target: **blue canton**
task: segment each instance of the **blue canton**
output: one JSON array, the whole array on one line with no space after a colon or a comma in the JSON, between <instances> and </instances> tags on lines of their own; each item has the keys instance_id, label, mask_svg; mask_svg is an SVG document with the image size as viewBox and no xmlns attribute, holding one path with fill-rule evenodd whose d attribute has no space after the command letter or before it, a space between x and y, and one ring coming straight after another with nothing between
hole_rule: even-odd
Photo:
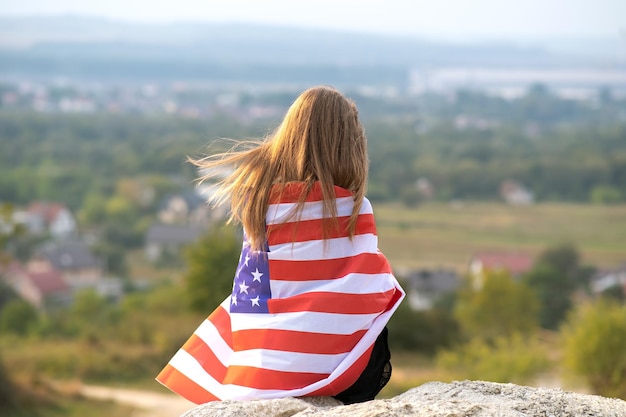
<instances>
[{"instance_id":1,"label":"blue canton","mask_svg":"<svg viewBox=\"0 0 626 417\"><path fill-rule=\"evenodd\" d=\"M271 298L271 294L269 278L269 265L266 251L252 251L248 242L245 238L235 276L233 288L230 300L230 309L231 313L269 313L268 309L267 300Z\"/></svg>"}]
</instances>

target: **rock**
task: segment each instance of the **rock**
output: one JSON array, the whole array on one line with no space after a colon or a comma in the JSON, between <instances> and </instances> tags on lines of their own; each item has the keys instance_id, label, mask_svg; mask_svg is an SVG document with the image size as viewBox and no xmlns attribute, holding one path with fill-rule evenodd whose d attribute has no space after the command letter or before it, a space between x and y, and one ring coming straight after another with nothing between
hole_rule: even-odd
<instances>
[{"instance_id":1,"label":"rock","mask_svg":"<svg viewBox=\"0 0 626 417\"><path fill-rule=\"evenodd\" d=\"M287 398L270 400L212 402L198 406L185 413L182 417L319 417L393 417L397 416L432 417L626 417L626 401L570 392L552 388L537 388L508 384L479 381L463 381L450 383L431 382L412 389L394 398L377 400L344 406L338 401L330 397Z\"/></svg>"}]
</instances>

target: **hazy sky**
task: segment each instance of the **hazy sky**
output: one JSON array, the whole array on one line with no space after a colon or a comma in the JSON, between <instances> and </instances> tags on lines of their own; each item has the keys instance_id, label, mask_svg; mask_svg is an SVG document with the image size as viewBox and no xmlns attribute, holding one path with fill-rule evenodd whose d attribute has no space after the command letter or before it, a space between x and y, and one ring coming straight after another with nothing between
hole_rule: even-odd
<instances>
[{"instance_id":1,"label":"hazy sky","mask_svg":"<svg viewBox=\"0 0 626 417\"><path fill-rule=\"evenodd\" d=\"M250 22L383 33L416 35L451 39L510 38L517 39L562 36L626 37L626 0L381 0L219 0L99 0L0 0L0 15L48 14L80 14L149 22L176 21Z\"/></svg>"}]
</instances>

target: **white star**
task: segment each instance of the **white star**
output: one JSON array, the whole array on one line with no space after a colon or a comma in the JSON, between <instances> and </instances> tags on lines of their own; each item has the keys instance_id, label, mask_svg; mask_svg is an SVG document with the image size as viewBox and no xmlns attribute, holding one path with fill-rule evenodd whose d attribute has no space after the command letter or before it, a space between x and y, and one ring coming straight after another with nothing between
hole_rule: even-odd
<instances>
[{"instance_id":1,"label":"white star","mask_svg":"<svg viewBox=\"0 0 626 417\"><path fill-rule=\"evenodd\" d=\"M237 304L237 297L234 295L232 295L231 298L231 303L236 306Z\"/></svg>"},{"instance_id":2,"label":"white star","mask_svg":"<svg viewBox=\"0 0 626 417\"><path fill-rule=\"evenodd\" d=\"M252 301L252 306L260 306L259 302L260 298L258 295L257 297L253 298L250 299L251 303Z\"/></svg>"},{"instance_id":3,"label":"white star","mask_svg":"<svg viewBox=\"0 0 626 417\"><path fill-rule=\"evenodd\" d=\"M250 259L250 258L247 253L245 257L245 262L244 262L246 266L249 266L248 263Z\"/></svg>"},{"instance_id":4,"label":"white star","mask_svg":"<svg viewBox=\"0 0 626 417\"><path fill-rule=\"evenodd\" d=\"M239 286L239 293L244 293L248 294L248 290L249 286L246 285L244 280L241 285L240 283Z\"/></svg>"},{"instance_id":5,"label":"white star","mask_svg":"<svg viewBox=\"0 0 626 417\"><path fill-rule=\"evenodd\" d=\"M256 281L261 282L261 276L265 275L264 274L259 272L257 267L255 271L256 272L252 272L253 277L254 275L253 282Z\"/></svg>"}]
</instances>

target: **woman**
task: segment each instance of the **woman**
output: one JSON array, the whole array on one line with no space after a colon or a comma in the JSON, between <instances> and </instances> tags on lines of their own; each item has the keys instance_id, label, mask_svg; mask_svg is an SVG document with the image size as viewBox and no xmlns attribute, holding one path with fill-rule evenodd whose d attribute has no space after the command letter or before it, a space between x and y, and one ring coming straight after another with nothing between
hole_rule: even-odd
<instances>
[{"instance_id":1,"label":"woman","mask_svg":"<svg viewBox=\"0 0 626 417\"><path fill-rule=\"evenodd\" d=\"M385 325L404 296L386 259L378 249L376 231L371 205L365 197L368 163L366 138L354 103L332 87L315 87L305 91L293 102L279 128L264 140L247 147L192 161L207 174L200 180L206 180L227 169L232 173L220 181L214 203L230 202L231 221L243 224L244 238L241 258L236 270L232 294L207 318L159 375L156 380L195 403L229 399L255 399L294 396L333 396L347 404L371 400L389 380L391 370Z\"/></svg>"}]
</instances>

